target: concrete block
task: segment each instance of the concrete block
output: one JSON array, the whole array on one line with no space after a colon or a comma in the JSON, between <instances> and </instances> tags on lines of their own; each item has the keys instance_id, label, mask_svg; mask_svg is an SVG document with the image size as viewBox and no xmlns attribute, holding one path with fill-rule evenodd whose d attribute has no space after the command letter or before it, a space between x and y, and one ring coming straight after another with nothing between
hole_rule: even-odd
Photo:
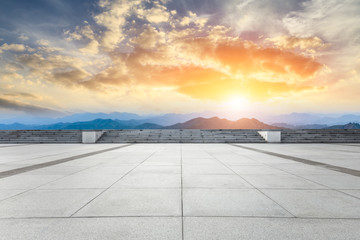
<instances>
[{"instance_id":1,"label":"concrete block","mask_svg":"<svg viewBox=\"0 0 360 240\"><path fill-rule=\"evenodd\" d=\"M96 143L96 142L104 133L104 131L83 131L82 134L82 143Z\"/></svg>"},{"instance_id":2,"label":"concrete block","mask_svg":"<svg viewBox=\"0 0 360 240\"><path fill-rule=\"evenodd\" d=\"M258 132L267 142L274 143L280 143L281 141L281 132L279 131L258 131Z\"/></svg>"}]
</instances>

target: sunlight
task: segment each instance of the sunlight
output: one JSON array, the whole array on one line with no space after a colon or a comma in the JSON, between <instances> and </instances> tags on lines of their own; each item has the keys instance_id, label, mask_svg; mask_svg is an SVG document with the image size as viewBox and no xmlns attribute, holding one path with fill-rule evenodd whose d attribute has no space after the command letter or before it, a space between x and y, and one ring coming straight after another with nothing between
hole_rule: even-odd
<instances>
[{"instance_id":1,"label":"sunlight","mask_svg":"<svg viewBox=\"0 0 360 240\"><path fill-rule=\"evenodd\" d=\"M228 109L233 110L240 110L244 109L247 105L248 104L248 100L246 98L242 97L232 97L225 101L224 104Z\"/></svg>"}]
</instances>

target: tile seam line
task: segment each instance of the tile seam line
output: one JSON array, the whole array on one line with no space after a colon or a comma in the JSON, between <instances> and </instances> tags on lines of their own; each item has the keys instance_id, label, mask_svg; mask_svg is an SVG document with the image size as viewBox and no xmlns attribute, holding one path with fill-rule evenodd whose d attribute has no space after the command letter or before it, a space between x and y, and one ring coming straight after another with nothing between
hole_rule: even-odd
<instances>
[{"instance_id":1,"label":"tile seam line","mask_svg":"<svg viewBox=\"0 0 360 240\"><path fill-rule=\"evenodd\" d=\"M297 218L297 216L283 206L266 194L250 182L232 169L216 157L212 154L205 150L207 153L229 170L239 177L244 181L248 183L251 186L257 191L262 194L267 198L273 202L286 212L292 216L292 218Z\"/></svg>"},{"instance_id":2,"label":"tile seam line","mask_svg":"<svg viewBox=\"0 0 360 240\"><path fill-rule=\"evenodd\" d=\"M300 175L296 174L292 172L287 171L276 167L265 163L261 163L264 165L273 168L277 169L283 172L291 175L302 179L313 183L318 185L321 186L326 187L323 189L291 189L294 190L298 191L307 190L318 190L316 191L330 190L338 192L349 196L353 198L360 199L360 198L354 195L344 192L344 190L360 190L358 189L339 189L331 187L328 186L310 179ZM262 188L260 189L269 190L289 190L289 188ZM236 153L235 151L234 153Z\"/></svg>"},{"instance_id":3,"label":"tile seam line","mask_svg":"<svg viewBox=\"0 0 360 240\"><path fill-rule=\"evenodd\" d=\"M309 165L321 167L331 170L339 172L358 177L360 177L360 171L358 170L351 169L329 164L327 164L306 159L278 153L268 151L254 148L241 145L233 144L229 144L229 145L240 148L265 154L285 159L303 163Z\"/></svg>"},{"instance_id":4,"label":"tile seam line","mask_svg":"<svg viewBox=\"0 0 360 240\"><path fill-rule=\"evenodd\" d=\"M91 156L119 149L133 145L134 144L128 144L115 147L114 147L86 153L69 157L42 163L28 166L11 170L0 172L0 179L8 177L27 172L47 167L52 166L71 161Z\"/></svg>"},{"instance_id":5,"label":"tile seam line","mask_svg":"<svg viewBox=\"0 0 360 240\"><path fill-rule=\"evenodd\" d=\"M210 215L206 216L184 216L184 218L224 218L259 219L280 219L303 220L348 220L359 221L360 218L352 217L348 218L340 217L299 217L275 216L245 216L247 215L241 216L237 216L225 215L221 216L217 215ZM91 219L114 218L182 218L178 215L151 215L145 216L127 215L122 216L85 216L65 217L61 216L57 217L30 217L8 218L0 218L0 221L11 220L16 220L39 219Z\"/></svg>"},{"instance_id":6,"label":"tile seam line","mask_svg":"<svg viewBox=\"0 0 360 240\"><path fill-rule=\"evenodd\" d=\"M106 188L89 201L87 203L80 207L80 208L70 215L70 219L72 217L88 205L104 193L108 190L114 185L125 177L141 165L147 160L151 157L160 150L156 150L147 157L145 159L123 175L117 180L108 187ZM131 145L133 144L128 144Z\"/></svg>"},{"instance_id":7,"label":"tile seam line","mask_svg":"<svg viewBox=\"0 0 360 240\"><path fill-rule=\"evenodd\" d=\"M21 195L34 190L42 190L41 186L42 187L46 185L57 181L67 177L70 176L74 175L80 172L85 171L92 168L97 167L97 166L105 164L106 163L102 162L95 165L91 166L85 168L70 174L62 176L62 177L52 180L49 182L47 182L36 187L28 189L18 189L21 190L25 190L15 195L11 196L7 198L1 199L0 202L4 201L11 198L15 197L19 195ZM105 189L103 188L96 188L99 190ZM53 189L42 189L45 190L55 190ZM0 190L2 190L1 188ZM60 190L59 188L58 190ZM69 190L68 188L67 190Z\"/></svg>"}]
</instances>

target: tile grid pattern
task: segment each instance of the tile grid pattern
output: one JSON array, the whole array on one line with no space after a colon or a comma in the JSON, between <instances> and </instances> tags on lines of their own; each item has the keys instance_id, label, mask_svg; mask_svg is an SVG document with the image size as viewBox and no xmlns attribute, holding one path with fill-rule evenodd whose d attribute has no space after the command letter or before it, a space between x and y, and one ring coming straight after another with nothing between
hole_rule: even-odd
<instances>
[{"instance_id":1,"label":"tile grid pattern","mask_svg":"<svg viewBox=\"0 0 360 240\"><path fill-rule=\"evenodd\" d=\"M157 152L153 152L146 158L141 162L134 167L123 175L108 187L102 191L96 196L89 201L84 205L72 214L71 215L70 217L74 216L77 213L82 209L88 205L101 195L105 193L107 191L114 185L129 174L133 171L148 159Z\"/></svg>"},{"instance_id":2,"label":"tile grid pattern","mask_svg":"<svg viewBox=\"0 0 360 240\"><path fill-rule=\"evenodd\" d=\"M268 164L264 163L263 164L265 165L279 170L280 171L284 172L284 173L292 175L296 177L301 178L305 180L313 183L324 187L324 189L316 189L319 190L330 190L338 192L349 196L353 198L356 198L360 200L360 197L355 196L343 191L339 190L335 188L330 187L324 184L317 182L305 177L301 176L301 175L290 172L276 167L277 166L272 166ZM348 190L359 190L357 189L345 189ZM303 188L302 190L304 190Z\"/></svg>"},{"instance_id":3,"label":"tile grid pattern","mask_svg":"<svg viewBox=\"0 0 360 240\"><path fill-rule=\"evenodd\" d=\"M236 172L228 166L218 159L216 158L217 157L211 156L215 159L220 163L231 171L235 174L241 178L245 181L260 193L269 199L274 202L280 207L283 209L293 217L297 217L289 211L289 210L282 206L277 202L269 196L265 194L265 193L255 186L250 182L248 181ZM210 152L209 155L211 155Z\"/></svg>"},{"instance_id":4,"label":"tile grid pattern","mask_svg":"<svg viewBox=\"0 0 360 240\"><path fill-rule=\"evenodd\" d=\"M72 228L74 232L67 238L75 236L79 239L97 238L108 239L118 238L127 239L220 239L263 238L245 234L258 234L256 229L269 229L268 239L297 238L296 236L311 236L316 229L316 239L356 239L360 217L360 178L326 169L256 152L238 148L225 144L138 144L88 157L0 179L0 231L5 239L14 239L34 234L43 234L44 238L52 238L45 234L70 234ZM0 150L8 159L0 158L0 162L25 159L27 154L12 153L14 147ZM342 164L357 158L350 153L342 160ZM260 149L270 146L264 145L251 145ZM339 146L328 146L335 150L341 150ZM79 230L84 232L84 236L76 235ZM308 146L298 145L306 151ZM46 224L49 230L42 232ZM11 236L15 231L20 236ZM282 146L282 151L286 152L286 146ZM273 230L279 234L273 236Z\"/></svg>"}]
</instances>

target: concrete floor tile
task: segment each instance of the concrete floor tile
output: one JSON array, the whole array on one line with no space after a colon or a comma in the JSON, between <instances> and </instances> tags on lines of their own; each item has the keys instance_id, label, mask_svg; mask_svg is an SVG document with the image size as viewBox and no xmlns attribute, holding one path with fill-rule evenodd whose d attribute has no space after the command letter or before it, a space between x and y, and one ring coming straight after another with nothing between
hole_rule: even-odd
<instances>
[{"instance_id":1,"label":"concrete floor tile","mask_svg":"<svg viewBox=\"0 0 360 240\"><path fill-rule=\"evenodd\" d=\"M213 165L218 165L216 166L222 165L219 161L213 158L196 158L190 159L192 158L187 158L182 160L182 164L185 166L186 165L208 165L206 166Z\"/></svg>"},{"instance_id":2,"label":"concrete floor tile","mask_svg":"<svg viewBox=\"0 0 360 240\"><path fill-rule=\"evenodd\" d=\"M360 199L355 198L333 190L271 190L267 189L262 191L297 217L340 218L360 218Z\"/></svg>"},{"instance_id":3,"label":"concrete floor tile","mask_svg":"<svg viewBox=\"0 0 360 240\"><path fill-rule=\"evenodd\" d=\"M0 189L32 189L48 183L64 177L64 175L27 175L20 174L16 175L5 178L0 179Z\"/></svg>"},{"instance_id":4,"label":"concrete floor tile","mask_svg":"<svg viewBox=\"0 0 360 240\"><path fill-rule=\"evenodd\" d=\"M256 190L252 189L184 189L183 195L184 207L184 216L252 216L275 217L289 217L292 216L274 202Z\"/></svg>"},{"instance_id":5,"label":"concrete floor tile","mask_svg":"<svg viewBox=\"0 0 360 240\"><path fill-rule=\"evenodd\" d=\"M305 179L292 175L282 173L284 174L262 174L260 175L256 174L242 175L242 177L257 188L277 188L300 189L325 189L326 187L315 183Z\"/></svg>"},{"instance_id":6,"label":"concrete floor tile","mask_svg":"<svg viewBox=\"0 0 360 240\"><path fill-rule=\"evenodd\" d=\"M146 173L163 174L180 174L181 172L181 167L179 166L158 166L144 165L140 165L140 166L133 170L133 172L140 173Z\"/></svg>"},{"instance_id":7,"label":"concrete floor tile","mask_svg":"<svg viewBox=\"0 0 360 240\"><path fill-rule=\"evenodd\" d=\"M339 191L344 192L351 195L356 197L360 199L360 190L341 190Z\"/></svg>"},{"instance_id":8,"label":"concrete floor tile","mask_svg":"<svg viewBox=\"0 0 360 240\"><path fill-rule=\"evenodd\" d=\"M78 190L32 190L0 202L0 218L15 218L38 217L68 217L102 191L100 190Z\"/></svg>"},{"instance_id":9,"label":"concrete floor tile","mask_svg":"<svg viewBox=\"0 0 360 240\"><path fill-rule=\"evenodd\" d=\"M208 217L203 217L199 218L193 217L186 217L184 220L184 239L187 240L197 239L216 240L222 239L231 240L247 239L258 240L278 240L282 239L295 240L313 239L320 240L352 240L359 239L359 230L360 220L332 219L306 219L284 218L252 218L230 217L223 218L219 217L214 218Z\"/></svg>"},{"instance_id":10,"label":"concrete floor tile","mask_svg":"<svg viewBox=\"0 0 360 240\"><path fill-rule=\"evenodd\" d=\"M181 218L169 217L145 217L127 218L123 217L121 218L73 218L51 219L0 219L0 239L12 240L53 239L68 239L85 240L94 239L111 240L115 239L128 240L138 239L139 240L182 240Z\"/></svg>"},{"instance_id":11,"label":"concrete floor tile","mask_svg":"<svg viewBox=\"0 0 360 240\"><path fill-rule=\"evenodd\" d=\"M209 174L213 175L218 174L234 174L234 172L233 172L224 166L220 165L219 166L215 165L194 165L188 166L190 165L184 165L183 168L183 174Z\"/></svg>"},{"instance_id":12,"label":"concrete floor tile","mask_svg":"<svg viewBox=\"0 0 360 240\"><path fill-rule=\"evenodd\" d=\"M15 189L11 189L9 190L5 189L1 189L0 192L0 201L7 198L14 196L21 193L25 191L26 191L28 190Z\"/></svg>"},{"instance_id":13,"label":"concrete floor tile","mask_svg":"<svg viewBox=\"0 0 360 240\"><path fill-rule=\"evenodd\" d=\"M109 189L88 205L79 211L75 216L181 216L181 193L180 189Z\"/></svg>"},{"instance_id":14,"label":"concrete floor tile","mask_svg":"<svg viewBox=\"0 0 360 240\"><path fill-rule=\"evenodd\" d=\"M100 166L89 168L85 170L80 172L79 174L84 174L103 175L116 175L121 176L127 173L136 167L136 165L128 165L116 166L100 165Z\"/></svg>"},{"instance_id":15,"label":"concrete floor tile","mask_svg":"<svg viewBox=\"0 0 360 240\"><path fill-rule=\"evenodd\" d=\"M213 175L207 174L209 175L202 175L187 174L183 175L183 187L186 188L241 188L253 188L253 187L237 175Z\"/></svg>"},{"instance_id":16,"label":"concrete floor tile","mask_svg":"<svg viewBox=\"0 0 360 240\"><path fill-rule=\"evenodd\" d=\"M22 175L66 175L64 176L76 173L84 170L88 168L87 166L65 166L53 165L55 166L51 166L23 173Z\"/></svg>"},{"instance_id":17,"label":"concrete floor tile","mask_svg":"<svg viewBox=\"0 0 360 240\"><path fill-rule=\"evenodd\" d=\"M164 173L166 174L149 173L145 173L133 172L128 175L112 186L112 188L181 188L181 175L179 174L172 174Z\"/></svg>"},{"instance_id":18,"label":"concrete floor tile","mask_svg":"<svg viewBox=\"0 0 360 240\"><path fill-rule=\"evenodd\" d=\"M339 173L339 174L325 175L321 175L311 174L312 175L305 174L300 175L305 178L315 182L326 186L330 188L337 189L360 189L360 177L353 176Z\"/></svg>"},{"instance_id":19,"label":"concrete floor tile","mask_svg":"<svg viewBox=\"0 0 360 240\"><path fill-rule=\"evenodd\" d=\"M231 166L230 168L234 171L240 175L251 174L284 174L285 172L278 169L267 166Z\"/></svg>"},{"instance_id":20,"label":"concrete floor tile","mask_svg":"<svg viewBox=\"0 0 360 240\"><path fill-rule=\"evenodd\" d=\"M106 174L94 174L88 173L82 174L84 173L77 173L79 174L70 175L42 186L39 188L44 189L65 189L90 188L107 188L109 187L122 177L126 173L116 175Z\"/></svg>"}]
</instances>

